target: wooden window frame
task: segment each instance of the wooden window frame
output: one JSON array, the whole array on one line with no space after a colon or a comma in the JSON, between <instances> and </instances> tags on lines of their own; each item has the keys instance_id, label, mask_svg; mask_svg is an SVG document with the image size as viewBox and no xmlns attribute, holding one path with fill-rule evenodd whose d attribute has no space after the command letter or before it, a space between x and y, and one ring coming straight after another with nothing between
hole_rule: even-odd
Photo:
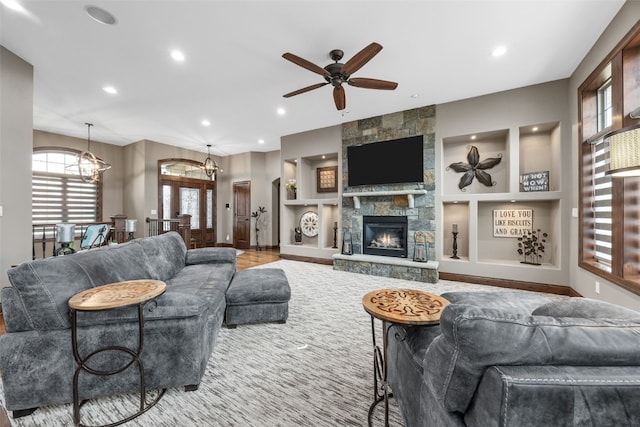
<instances>
[{"instance_id":1,"label":"wooden window frame","mask_svg":"<svg viewBox=\"0 0 640 427\"><path fill-rule=\"evenodd\" d=\"M611 178L611 213L612 219L611 234L611 265L604 269L595 258L594 216L591 209L593 201L592 167L594 159L592 155L592 143L610 132L640 122L629 117L629 112L640 106L632 104L639 101L640 87L629 76L640 72L640 20L633 27L580 86L578 90L578 134L580 147L579 152L579 250L578 263L579 267L622 287L640 296L640 273L629 267L640 265L637 252L637 248L640 242L640 220L637 207L640 203L640 178ZM610 78L611 80L612 108L612 120L610 128L599 129L598 112L598 89Z\"/></svg>"}]
</instances>

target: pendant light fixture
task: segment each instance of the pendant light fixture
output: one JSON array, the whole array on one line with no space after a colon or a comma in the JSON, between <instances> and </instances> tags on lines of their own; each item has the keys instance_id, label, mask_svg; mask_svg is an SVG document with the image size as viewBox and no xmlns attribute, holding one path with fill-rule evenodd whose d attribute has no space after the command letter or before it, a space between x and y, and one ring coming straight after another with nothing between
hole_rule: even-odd
<instances>
[{"instance_id":1,"label":"pendant light fixture","mask_svg":"<svg viewBox=\"0 0 640 427\"><path fill-rule=\"evenodd\" d=\"M90 129L93 124L89 123L85 123L88 129L87 146L87 151L84 151L77 156L77 163L69 166L73 167L77 167L80 176L83 182L88 183L93 183L97 182L100 176L100 173L111 168L111 165L96 157L90 150L90 145L91 141L90 136Z\"/></svg>"},{"instance_id":2,"label":"pendant light fixture","mask_svg":"<svg viewBox=\"0 0 640 427\"><path fill-rule=\"evenodd\" d=\"M210 150L211 144L207 144L208 151L208 155L201 167L207 176L213 180L215 180L215 174L219 171L219 167L215 161L211 158L210 154Z\"/></svg>"}]
</instances>

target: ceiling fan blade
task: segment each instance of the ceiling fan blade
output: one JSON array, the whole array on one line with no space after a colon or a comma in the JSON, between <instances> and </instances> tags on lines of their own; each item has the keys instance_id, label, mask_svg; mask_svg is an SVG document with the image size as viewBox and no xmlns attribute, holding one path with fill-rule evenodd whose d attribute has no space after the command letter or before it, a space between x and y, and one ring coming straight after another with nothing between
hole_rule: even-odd
<instances>
[{"instance_id":1,"label":"ceiling fan blade","mask_svg":"<svg viewBox=\"0 0 640 427\"><path fill-rule=\"evenodd\" d=\"M374 57L378 53L382 50L382 46L375 42L374 42L369 45L363 49L346 62L342 68L342 73L346 75L350 75L357 71Z\"/></svg>"},{"instance_id":2,"label":"ceiling fan blade","mask_svg":"<svg viewBox=\"0 0 640 427\"><path fill-rule=\"evenodd\" d=\"M312 63L309 61L290 53L284 53L282 56L283 58L288 60L299 66L304 68L315 73L319 74L323 76L330 76L329 72L323 68L317 65Z\"/></svg>"},{"instance_id":3,"label":"ceiling fan blade","mask_svg":"<svg viewBox=\"0 0 640 427\"><path fill-rule=\"evenodd\" d=\"M371 89L388 90L395 90L399 84L391 81L382 80L367 78L353 78L346 81L350 85L356 87Z\"/></svg>"},{"instance_id":4,"label":"ceiling fan blade","mask_svg":"<svg viewBox=\"0 0 640 427\"><path fill-rule=\"evenodd\" d=\"M334 87L333 95L335 104L337 109L338 110L342 110L345 108L346 104L345 92L343 86L338 86L340 87Z\"/></svg>"},{"instance_id":5,"label":"ceiling fan blade","mask_svg":"<svg viewBox=\"0 0 640 427\"><path fill-rule=\"evenodd\" d=\"M286 98L290 97L303 93L313 90L326 85L330 83L326 82L324 83L320 83L316 84L303 88L297 90L284 95L282 96Z\"/></svg>"}]
</instances>

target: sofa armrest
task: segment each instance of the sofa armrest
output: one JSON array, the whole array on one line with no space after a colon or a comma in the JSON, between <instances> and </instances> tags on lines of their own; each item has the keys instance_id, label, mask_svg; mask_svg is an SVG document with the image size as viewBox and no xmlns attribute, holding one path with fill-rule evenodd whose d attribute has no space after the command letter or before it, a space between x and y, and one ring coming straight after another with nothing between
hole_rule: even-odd
<instances>
[{"instance_id":1,"label":"sofa armrest","mask_svg":"<svg viewBox=\"0 0 640 427\"><path fill-rule=\"evenodd\" d=\"M205 264L211 264L230 263L236 266L236 259L237 257L235 248L219 247L205 247L207 248L188 249L186 256L186 265Z\"/></svg>"},{"instance_id":2,"label":"sofa armrest","mask_svg":"<svg viewBox=\"0 0 640 427\"><path fill-rule=\"evenodd\" d=\"M468 426L516 426L539 425L567 426L584 425L640 425L640 366L494 366L487 369L479 385L477 393L465 417L465 421Z\"/></svg>"}]
</instances>

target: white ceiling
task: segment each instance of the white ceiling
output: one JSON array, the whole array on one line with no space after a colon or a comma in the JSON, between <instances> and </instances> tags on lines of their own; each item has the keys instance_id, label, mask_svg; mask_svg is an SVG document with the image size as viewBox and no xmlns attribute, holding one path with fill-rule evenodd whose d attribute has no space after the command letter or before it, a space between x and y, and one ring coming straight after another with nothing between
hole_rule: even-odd
<instances>
[{"instance_id":1,"label":"white ceiling","mask_svg":"<svg viewBox=\"0 0 640 427\"><path fill-rule=\"evenodd\" d=\"M145 139L205 152L209 142L215 155L227 155L249 151L279 150L281 136L397 111L446 102L569 77L620 8L624 0L384 1L342 0L234 1L98 1L16 0L27 10L24 14L0 5L0 44L34 65L34 128L86 139L86 122L94 123L91 139L121 146ZM285 100L281 95L323 81L322 77L281 58L288 51L323 67L331 62L329 50L343 49L345 61L374 40L385 48L353 76L396 81L399 85L395 92L346 87L347 109L342 113L335 109L330 85ZM89 4L106 9L116 17L117 24L110 26L90 20L84 9ZM179 64L170 59L171 49L182 49L187 59ZM505 55L495 59L490 53L498 44L508 47ZM118 95L107 95L101 88L106 85L117 87ZM279 106L287 110L282 117L275 112ZM201 124L203 118L212 122L208 128Z\"/></svg>"}]
</instances>

